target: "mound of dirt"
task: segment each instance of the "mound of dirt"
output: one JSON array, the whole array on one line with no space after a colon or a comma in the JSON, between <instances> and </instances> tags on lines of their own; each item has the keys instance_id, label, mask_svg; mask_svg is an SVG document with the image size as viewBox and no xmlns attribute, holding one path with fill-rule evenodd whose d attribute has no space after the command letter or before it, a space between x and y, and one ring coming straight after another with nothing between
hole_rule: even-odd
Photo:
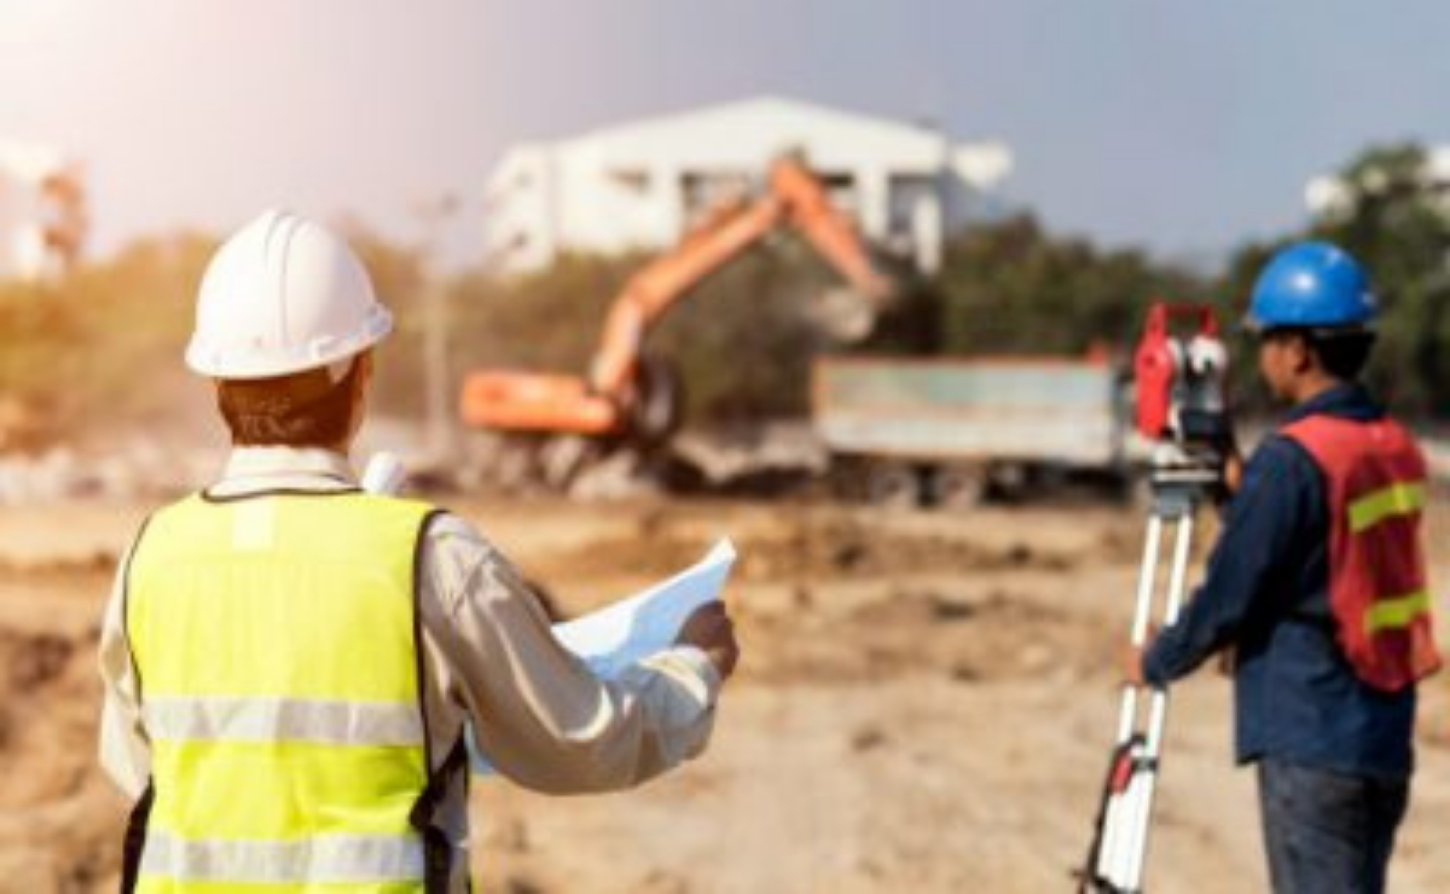
<instances>
[{"instance_id":1,"label":"mound of dirt","mask_svg":"<svg viewBox=\"0 0 1450 894\"><path fill-rule=\"evenodd\" d=\"M26 772L10 772L0 795L0 889L67 894L114 888L120 863L118 819L124 816L124 804L97 771L95 730L99 698L95 667L95 629L80 634L30 633L0 625L0 688L6 694L0 705L0 760Z\"/></svg>"}]
</instances>

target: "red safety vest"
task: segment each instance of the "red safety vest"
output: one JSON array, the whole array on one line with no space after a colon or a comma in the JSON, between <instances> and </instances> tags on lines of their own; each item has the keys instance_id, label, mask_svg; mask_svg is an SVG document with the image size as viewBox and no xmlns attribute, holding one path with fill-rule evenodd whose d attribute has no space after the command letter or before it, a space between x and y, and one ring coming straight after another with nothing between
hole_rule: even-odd
<instances>
[{"instance_id":1,"label":"red safety vest","mask_svg":"<svg viewBox=\"0 0 1450 894\"><path fill-rule=\"evenodd\" d=\"M1390 419L1363 423L1316 414L1282 428L1282 432L1306 449L1326 478L1330 518L1329 599L1336 622L1338 643L1359 677L1367 684L1382 691L1397 691L1437 671L1442 663L1433 639L1430 598L1420 530L1426 491L1426 464L1410 433Z\"/></svg>"}]
</instances>

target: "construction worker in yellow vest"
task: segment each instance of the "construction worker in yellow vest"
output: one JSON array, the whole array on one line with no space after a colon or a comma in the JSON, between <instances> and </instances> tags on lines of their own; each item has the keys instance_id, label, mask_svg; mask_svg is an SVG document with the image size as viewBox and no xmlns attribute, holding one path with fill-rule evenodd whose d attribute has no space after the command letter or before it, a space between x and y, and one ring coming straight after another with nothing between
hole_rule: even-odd
<instances>
[{"instance_id":1,"label":"construction worker in yellow vest","mask_svg":"<svg viewBox=\"0 0 1450 894\"><path fill-rule=\"evenodd\" d=\"M267 212L221 246L203 277L187 364L211 379L235 448L219 482L151 516L122 564L105 618L100 647L105 696L100 738L102 764L120 787L136 799L126 838L123 890L143 892L460 892L469 889L465 724L471 720L481 749L501 772L527 787L550 793L596 792L632 787L700 753L708 740L717 696L738 655L730 621L719 603L701 609L687 621L677 646L641 662L617 681L603 682L553 640L545 612L511 564L470 523L425 504L363 493L348 462L349 448L363 418L375 347L393 325L350 247L322 226L289 213Z\"/></svg>"}]
</instances>

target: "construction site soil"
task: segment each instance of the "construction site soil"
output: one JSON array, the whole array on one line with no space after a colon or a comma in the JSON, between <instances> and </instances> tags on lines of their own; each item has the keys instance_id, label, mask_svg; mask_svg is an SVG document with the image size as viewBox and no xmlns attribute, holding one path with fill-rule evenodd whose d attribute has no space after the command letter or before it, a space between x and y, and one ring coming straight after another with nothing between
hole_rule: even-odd
<instances>
[{"instance_id":1,"label":"construction site soil","mask_svg":"<svg viewBox=\"0 0 1450 894\"><path fill-rule=\"evenodd\" d=\"M695 560L719 534L734 537L742 558L728 592L745 652L737 676L726 691L709 752L680 771L631 793L579 799L544 798L491 779L473 788L473 863L483 891L513 894L553 892L1065 892L1086 848L1117 709L1118 669L1140 549L1142 518L1129 509L1071 506L981 510L966 514L873 511L814 504L690 502L578 505L559 502L475 503L453 500L570 614L607 602ZM115 561L145 514L141 505L76 504L0 512L0 761L0 892L115 891L126 804L97 767L95 737L100 692L94 664L98 622ZM1176 689L1146 887L1158 893L1265 891L1253 774L1231 766L1229 685L1208 668ZM1450 824L1450 677L1426 685L1413 806L1402 832L1390 890L1413 893L1450 891L1450 854L1434 844ZM1432 544L1445 544L1444 506L1432 508ZM1433 550L1437 582L1450 581L1445 552Z\"/></svg>"}]
</instances>

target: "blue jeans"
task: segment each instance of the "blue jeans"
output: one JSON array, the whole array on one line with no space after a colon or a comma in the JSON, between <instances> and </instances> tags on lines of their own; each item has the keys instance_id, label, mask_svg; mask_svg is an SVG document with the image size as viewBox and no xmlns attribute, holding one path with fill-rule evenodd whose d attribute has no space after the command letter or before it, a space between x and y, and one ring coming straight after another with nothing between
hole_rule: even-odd
<instances>
[{"instance_id":1,"label":"blue jeans","mask_svg":"<svg viewBox=\"0 0 1450 894\"><path fill-rule=\"evenodd\" d=\"M1347 775L1267 758L1257 764L1263 826L1273 891L1280 894L1380 894L1384 891L1387 868L1396 832L1408 802L1408 782Z\"/></svg>"}]
</instances>

